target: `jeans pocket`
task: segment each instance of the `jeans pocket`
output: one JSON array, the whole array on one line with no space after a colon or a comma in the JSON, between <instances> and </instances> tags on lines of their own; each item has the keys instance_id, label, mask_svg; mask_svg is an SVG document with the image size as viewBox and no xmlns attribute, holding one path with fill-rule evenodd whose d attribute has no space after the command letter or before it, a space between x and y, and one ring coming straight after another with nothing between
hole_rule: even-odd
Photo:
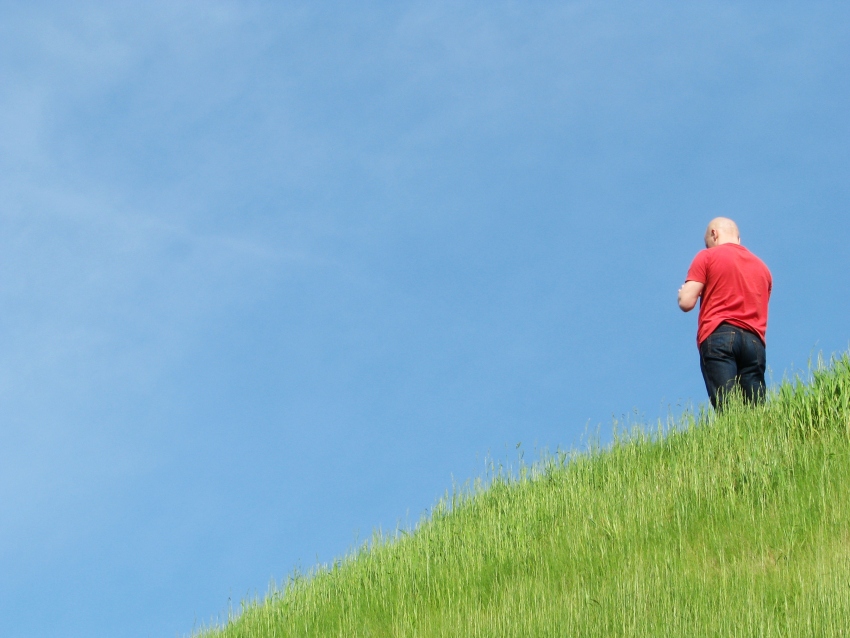
<instances>
[{"instance_id":1,"label":"jeans pocket","mask_svg":"<svg viewBox=\"0 0 850 638\"><path fill-rule=\"evenodd\" d=\"M714 333L707 338L704 343L702 348L704 356L709 358L714 357L728 357L733 356L734 341L736 334L734 331L725 331L720 333Z\"/></svg>"},{"instance_id":2,"label":"jeans pocket","mask_svg":"<svg viewBox=\"0 0 850 638\"><path fill-rule=\"evenodd\" d=\"M765 347L760 338L755 335L750 336L751 348L755 354L755 357L759 365L763 370L766 366L766 354Z\"/></svg>"}]
</instances>

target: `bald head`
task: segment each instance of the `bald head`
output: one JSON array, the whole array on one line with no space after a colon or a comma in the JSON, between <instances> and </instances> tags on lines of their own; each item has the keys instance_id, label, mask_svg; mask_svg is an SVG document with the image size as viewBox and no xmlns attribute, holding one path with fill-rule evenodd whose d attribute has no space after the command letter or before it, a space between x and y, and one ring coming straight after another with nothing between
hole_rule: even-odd
<instances>
[{"instance_id":1,"label":"bald head","mask_svg":"<svg viewBox=\"0 0 850 638\"><path fill-rule=\"evenodd\" d=\"M719 217L712 220L708 226L705 235L705 242L706 248L712 248L727 243L741 244L739 229L733 220L723 217Z\"/></svg>"}]
</instances>

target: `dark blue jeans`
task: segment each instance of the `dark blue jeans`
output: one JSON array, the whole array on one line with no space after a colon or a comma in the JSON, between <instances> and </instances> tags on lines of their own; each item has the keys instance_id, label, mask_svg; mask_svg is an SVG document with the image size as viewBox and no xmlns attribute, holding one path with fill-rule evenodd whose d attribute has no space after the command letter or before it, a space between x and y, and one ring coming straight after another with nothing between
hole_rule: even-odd
<instances>
[{"instance_id":1,"label":"dark blue jeans","mask_svg":"<svg viewBox=\"0 0 850 638\"><path fill-rule=\"evenodd\" d=\"M738 327L723 322L700 346L700 364L707 391L712 404L717 409L722 408L723 399L737 386L748 403L759 403L764 400L766 359L765 346L758 335Z\"/></svg>"}]
</instances>

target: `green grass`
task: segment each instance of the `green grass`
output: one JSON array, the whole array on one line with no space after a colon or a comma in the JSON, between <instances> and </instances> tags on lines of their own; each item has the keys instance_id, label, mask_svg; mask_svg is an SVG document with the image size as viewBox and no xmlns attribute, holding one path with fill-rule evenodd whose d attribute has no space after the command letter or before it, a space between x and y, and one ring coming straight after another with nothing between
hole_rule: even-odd
<instances>
[{"instance_id":1,"label":"green grass","mask_svg":"<svg viewBox=\"0 0 850 638\"><path fill-rule=\"evenodd\" d=\"M639 428L616 437L613 444L584 453L556 454L512 477L499 475L471 489L448 495L413 531L374 539L333 565L316 568L310 575L293 576L261 601L249 601L224 626L200 632L206 638L315 636L374 637L689 636L845 636L850 626L850 358L846 355L813 372L810 383L787 382L772 391L766 406L751 408L734 401L723 414L686 414L676 425L651 433Z\"/></svg>"}]
</instances>

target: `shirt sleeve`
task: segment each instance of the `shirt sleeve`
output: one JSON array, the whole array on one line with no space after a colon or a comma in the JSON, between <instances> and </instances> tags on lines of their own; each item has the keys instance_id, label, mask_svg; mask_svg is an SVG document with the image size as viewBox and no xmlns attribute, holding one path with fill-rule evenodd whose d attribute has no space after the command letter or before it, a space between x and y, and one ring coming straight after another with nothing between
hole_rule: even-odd
<instances>
[{"instance_id":1,"label":"shirt sleeve","mask_svg":"<svg viewBox=\"0 0 850 638\"><path fill-rule=\"evenodd\" d=\"M686 281L693 281L705 284L707 283L707 267L708 249L699 252L694 259L687 273Z\"/></svg>"}]
</instances>

